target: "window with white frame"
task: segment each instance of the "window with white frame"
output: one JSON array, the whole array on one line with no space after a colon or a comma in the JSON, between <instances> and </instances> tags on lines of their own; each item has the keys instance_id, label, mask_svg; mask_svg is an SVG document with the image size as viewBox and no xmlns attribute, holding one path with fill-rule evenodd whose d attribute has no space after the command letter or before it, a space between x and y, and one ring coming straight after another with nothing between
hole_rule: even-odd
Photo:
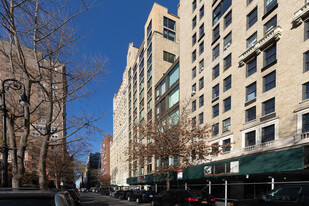
<instances>
[{"instance_id":1,"label":"window with white frame","mask_svg":"<svg viewBox=\"0 0 309 206\"><path fill-rule=\"evenodd\" d=\"M256 144L256 132L255 130L253 131L247 132L245 135L245 147L252 146Z\"/></svg>"},{"instance_id":2,"label":"window with white frame","mask_svg":"<svg viewBox=\"0 0 309 206\"><path fill-rule=\"evenodd\" d=\"M262 143L269 142L269 141L273 141L275 138L275 125L271 125L269 126L263 127L262 130Z\"/></svg>"},{"instance_id":3,"label":"window with white frame","mask_svg":"<svg viewBox=\"0 0 309 206\"><path fill-rule=\"evenodd\" d=\"M223 132L230 131L231 123L231 118L226 118L228 119L223 120L222 124L223 123L222 133Z\"/></svg>"}]
</instances>

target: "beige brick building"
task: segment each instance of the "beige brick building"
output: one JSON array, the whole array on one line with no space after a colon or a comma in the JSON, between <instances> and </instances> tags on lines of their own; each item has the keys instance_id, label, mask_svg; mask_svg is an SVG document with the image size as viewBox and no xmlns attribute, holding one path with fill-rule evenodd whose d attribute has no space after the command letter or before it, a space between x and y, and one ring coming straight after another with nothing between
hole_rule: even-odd
<instances>
[{"instance_id":1,"label":"beige brick building","mask_svg":"<svg viewBox=\"0 0 309 206\"><path fill-rule=\"evenodd\" d=\"M127 65L124 74L122 83L115 97L117 98L125 93L126 99L122 96L122 104L125 100L125 104L126 111L120 111L115 103L115 98L114 99L114 137L116 138L115 132L123 135L124 128L119 126L126 124L127 148L131 148L133 143L137 141L147 142L147 138L138 137L136 131L133 131L133 125L139 123L151 121L155 116L155 85L160 80L163 75L174 62L179 55L179 30L178 17L168 12L166 8L155 3L145 24L144 31L144 40L139 48L134 47L130 42L127 57ZM139 165L134 160L127 163L126 169L122 171L127 171L127 177L136 177L153 173L154 168L153 164L153 160L149 160L145 165ZM125 151L125 147L121 146L122 150L115 151L112 145L111 158L115 162L119 162L120 157L127 160L128 156L124 157L129 150ZM120 179L119 176L126 173L118 171L119 175L114 177L113 174L113 168L111 168L112 178L112 183L116 183L116 179ZM126 91L121 89L126 87ZM113 145L116 144L114 139Z\"/></svg>"},{"instance_id":2,"label":"beige brick building","mask_svg":"<svg viewBox=\"0 0 309 206\"><path fill-rule=\"evenodd\" d=\"M128 127L127 120L127 82L126 73L124 73L122 81L117 92L114 97L113 102L113 141L111 142L110 149L111 154L110 155L110 166L111 184L121 186L127 186L126 181L128 177L128 171L127 152L128 146L127 125Z\"/></svg>"},{"instance_id":3,"label":"beige brick building","mask_svg":"<svg viewBox=\"0 0 309 206\"><path fill-rule=\"evenodd\" d=\"M180 100L190 100L192 112L191 117L196 126L206 124L212 127L212 133L208 140L209 144L232 145L223 149L223 154L212 157L212 164L205 164L204 171L200 171L198 176L189 176L186 180L199 179L215 180L216 175L220 174L227 178L231 177L231 181L250 181L250 175L256 175L255 179L266 182L270 176L276 181L282 181L286 179L303 180L306 172L307 158L309 110L309 73L308 54L309 42L308 28L309 6L308 1L302 0L245 0L241 1L223 0L206 1L202 0L180 0L178 12L180 19ZM231 173L240 175L233 179ZM243 187L237 191L247 189ZM286 171L294 171L292 174ZM298 179L294 175L299 174Z\"/></svg>"}]
</instances>

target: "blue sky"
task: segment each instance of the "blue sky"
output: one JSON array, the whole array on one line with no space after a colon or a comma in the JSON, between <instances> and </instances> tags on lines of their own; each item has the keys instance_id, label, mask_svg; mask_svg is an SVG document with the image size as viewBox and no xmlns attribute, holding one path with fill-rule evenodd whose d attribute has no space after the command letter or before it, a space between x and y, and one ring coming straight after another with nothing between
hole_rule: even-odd
<instances>
[{"instance_id":1,"label":"blue sky","mask_svg":"<svg viewBox=\"0 0 309 206\"><path fill-rule=\"evenodd\" d=\"M154 3L155 2L167 8L172 14L177 14L177 6L180 0L116 0L101 0L97 2L101 5L91 10L79 17L75 23L79 28L79 32L88 36L81 41L78 53L89 55L100 55L108 60L105 70L109 73L103 77L103 82L94 84L96 87L96 94L91 97L90 101L82 101L90 112L103 111L107 114L98 122L98 126L108 134L112 134L113 130L113 98L119 87L126 64L126 56L129 42L133 42L137 48L141 45L144 35L144 25ZM98 137L96 142L93 145L92 152L100 152L100 144L104 137Z\"/></svg>"}]
</instances>

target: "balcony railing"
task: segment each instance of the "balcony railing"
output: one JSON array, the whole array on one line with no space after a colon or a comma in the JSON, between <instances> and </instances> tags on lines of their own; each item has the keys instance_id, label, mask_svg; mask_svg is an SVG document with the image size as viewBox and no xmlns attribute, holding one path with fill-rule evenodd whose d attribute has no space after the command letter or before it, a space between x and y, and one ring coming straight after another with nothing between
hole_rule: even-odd
<instances>
[{"instance_id":1,"label":"balcony railing","mask_svg":"<svg viewBox=\"0 0 309 206\"><path fill-rule=\"evenodd\" d=\"M244 148L244 150L249 151L253 151L261 148L265 148L270 147L274 145L274 140L272 141L270 141L255 145L249 146Z\"/></svg>"},{"instance_id":2,"label":"balcony railing","mask_svg":"<svg viewBox=\"0 0 309 206\"><path fill-rule=\"evenodd\" d=\"M309 132L306 132L301 134L301 139L304 139L309 138Z\"/></svg>"},{"instance_id":3,"label":"balcony railing","mask_svg":"<svg viewBox=\"0 0 309 206\"><path fill-rule=\"evenodd\" d=\"M255 55L261 54L260 53L261 51L273 42L276 41L278 41L281 37L282 32L282 28L280 26L276 26L278 27L275 27L266 33L265 36L256 43L247 49L244 53L239 56L239 65L242 66L246 63L245 62Z\"/></svg>"},{"instance_id":4,"label":"balcony railing","mask_svg":"<svg viewBox=\"0 0 309 206\"><path fill-rule=\"evenodd\" d=\"M300 9L294 13L294 17L293 22L297 23L296 24L296 25L300 25L303 19L309 15L309 2L307 3Z\"/></svg>"}]
</instances>

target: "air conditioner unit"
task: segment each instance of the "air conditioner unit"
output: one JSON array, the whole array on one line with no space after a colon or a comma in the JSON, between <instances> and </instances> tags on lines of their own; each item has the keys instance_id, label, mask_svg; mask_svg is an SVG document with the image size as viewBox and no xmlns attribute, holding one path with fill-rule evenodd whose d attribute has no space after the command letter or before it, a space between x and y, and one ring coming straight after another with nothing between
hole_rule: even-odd
<instances>
[{"instance_id":1,"label":"air conditioner unit","mask_svg":"<svg viewBox=\"0 0 309 206\"><path fill-rule=\"evenodd\" d=\"M225 126L223 129L223 132L230 131L230 124L229 126Z\"/></svg>"},{"instance_id":2,"label":"air conditioner unit","mask_svg":"<svg viewBox=\"0 0 309 206\"><path fill-rule=\"evenodd\" d=\"M201 73L204 69L204 67L201 67L199 72Z\"/></svg>"},{"instance_id":3,"label":"air conditioner unit","mask_svg":"<svg viewBox=\"0 0 309 206\"><path fill-rule=\"evenodd\" d=\"M224 50L226 50L231 44L229 41L224 47Z\"/></svg>"},{"instance_id":4,"label":"air conditioner unit","mask_svg":"<svg viewBox=\"0 0 309 206\"><path fill-rule=\"evenodd\" d=\"M196 93L196 91L192 91L191 96L194 96Z\"/></svg>"}]
</instances>

